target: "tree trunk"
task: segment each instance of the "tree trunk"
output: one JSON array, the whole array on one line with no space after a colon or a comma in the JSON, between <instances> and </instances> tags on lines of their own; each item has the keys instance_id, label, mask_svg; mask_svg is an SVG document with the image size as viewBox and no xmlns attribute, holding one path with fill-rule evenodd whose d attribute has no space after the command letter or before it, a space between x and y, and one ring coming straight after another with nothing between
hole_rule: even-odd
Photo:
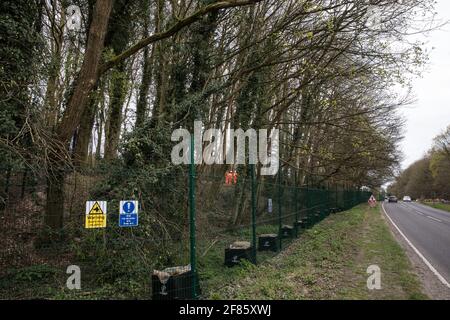
<instances>
[{"instance_id":1,"label":"tree trunk","mask_svg":"<svg viewBox=\"0 0 450 320\"><path fill-rule=\"evenodd\" d=\"M65 175L64 170L53 170L49 175L47 179L47 192L46 213L44 221L48 233L46 235L50 235L50 232L55 231L61 230L63 227L64 199L64 179Z\"/></svg>"},{"instance_id":2,"label":"tree trunk","mask_svg":"<svg viewBox=\"0 0 450 320\"><path fill-rule=\"evenodd\" d=\"M136 107L136 120L135 127L138 128L142 127L143 123L144 123L148 108L148 99L149 91L152 80L152 69L154 54L154 50L152 50L152 53L149 57L149 50L147 46L144 52L144 61L142 81L140 86L139 93L139 98Z\"/></svg>"},{"instance_id":3,"label":"tree trunk","mask_svg":"<svg viewBox=\"0 0 450 320\"><path fill-rule=\"evenodd\" d=\"M113 0L97 0L92 21L90 28L87 46L82 67L73 93L69 100L68 104L61 121L57 127L58 138L66 144L72 137L80 122L83 113L89 99L89 96L97 82L99 74L99 68L104 46L104 42Z\"/></svg>"},{"instance_id":4,"label":"tree trunk","mask_svg":"<svg viewBox=\"0 0 450 320\"><path fill-rule=\"evenodd\" d=\"M91 97L89 105L84 111L82 116L78 134L77 142L75 146L74 155L74 163L76 167L85 167L88 163L88 159L89 145L95 120L95 116L97 109L98 101L95 92L94 92Z\"/></svg>"},{"instance_id":5,"label":"tree trunk","mask_svg":"<svg viewBox=\"0 0 450 320\"><path fill-rule=\"evenodd\" d=\"M111 87L109 113L107 124L105 147L105 160L112 160L117 157L117 153L121 130L122 118L122 110L126 97L128 89L128 83L126 67L126 63L122 62L117 67L112 70L111 81ZM106 37L105 45L112 49L113 53L117 55L125 50L130 40L130 24L131 14L130 5L128 0L115 0L112 12L111 20Z\"/></svg>"},{"instance_id":6,"label":"tree trunk","mask_svg":"<svg viewBox=\"0 0 450 320\"><path fill-rule=\"evenodd\" d=\"M138 101L136 107L136 118L135 127L140 128L144 124L148 109L148 98L150 87L152 81L153 75L153 71L152 67L153 65L155 49L151 49L151 54L150 49L147 45L144 50L144 54L143 73L141 83L139 90L139 94ZM149 37L149 16L150 10L145 10L146 14L144 26L144 37ZM156 21L158 14L158 10L155 10ZM150 9L150 3L146 3L147 8Z\"/></svg>"},{"instance_id":7,"label":"tree trunk","mask_svg":"<svg viewBox=\"0 0 450 320\"><path fill-rule=\"evenodd\" d=\"M117 153L121 130L122 116L122 110L126 96L127 90L127 77L124 63L122 64L114 72L112 87L112 92L110 98L111 101L110 106L109 115L107 123L108 126L106 132L105 151L104 160L112 160L117 157Z\"/></svg>"},{"instance_id":8,"label":"tree trunk","mask_svg":"<svg viewBox=\"0 0 450 320\"><path fill-rule=\"evenodd\" d=\"M52 54L46 93L45 100L46 109L45 112L45 122L47 127L54 129L58 120L58 97L57 99L58 84L60 79L62 59L62 51L64 40L64 35L62 23L58 18L56 3L53 3L52 8L52 16L50 20L51 28L51 35L50 39L51 43L51 54Z\"/></svg>"},{"instance_id":9,"label":"tree trunk","mask_svg":"<svg viewBox=\"0 0 450 320\"><path fill-rule=\"evenodd\" d=\"M97 141L95 153L95 159L96 161L101 159L101 149L103 136L103 132L105 121L105 104L103 96L102 99L100 103L100 108L99 112L97 116Z\"/></svg>"},{"instance_id":10,"label":"tree trunk","mask_svg":"<svg viewBox=\"0 0 450 320\"><path fill-rule=\"evenodd\" d=\"M113 0L97 0L94 11L92 22L90 26L86 51L85 51L83 64L72 95L69 100L61 121L56 129L58 139L62 144L67 146L75 131L79 124L90 94L98 79L98 72L104 46L104 41L108 25L109 18L111 11ZM53 155L49 160L50 172L47 184L47 196L46 213L44 221L46 226L52 230L60 230L63 226L64 202L64 186L65 166L64 161L71 161L67 158L62 160L60 155Z\"/></svg>"}]
</instances>

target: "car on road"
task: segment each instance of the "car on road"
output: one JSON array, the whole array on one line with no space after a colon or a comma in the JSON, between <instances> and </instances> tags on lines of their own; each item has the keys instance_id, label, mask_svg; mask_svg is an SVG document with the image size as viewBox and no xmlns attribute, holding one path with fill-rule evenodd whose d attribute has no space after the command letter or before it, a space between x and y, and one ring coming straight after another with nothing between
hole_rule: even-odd
<instances>
[{"instance_id":1,"label":"car on road","mask_svg":"<svg viewBox=\"0 0 450 320\"><path fill-rule=\"evenodd\" d=\"M391 203L397 203L398 201L397 197L393 196L389 196L388 198L388 202Z\"/></svg>"},{"instance_id":2,"label":"car on road","mask_svg":"<svg viewBox=\"0 0 450 320\"><path fill-rule=\"evenodd\" d=\"M409 196L404 196L403 198L403 202L412 202L412 198Z\"/></svg>"}]
</instances>

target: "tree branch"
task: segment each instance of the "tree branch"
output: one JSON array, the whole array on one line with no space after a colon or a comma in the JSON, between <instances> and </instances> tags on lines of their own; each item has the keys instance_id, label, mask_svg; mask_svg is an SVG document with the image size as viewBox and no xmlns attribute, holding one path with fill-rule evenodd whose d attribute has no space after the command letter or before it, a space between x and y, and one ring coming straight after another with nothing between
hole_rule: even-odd
<instances>
[{"instance_id":1,"label":"tree branch","mask_svg":"<svg viewBox=\"0 0 450 320\"><path fill-rule=\"evenodd\" d=\"M99 74L100 75L117 65L147 46L158 41L168 38L172 36L182 29L194 23L207 14L214 11L222 9L252 5L260 2L264 0L229 0L225 1L219 1L204 7L200 9L191 15L181 20L164 32L158 33L141 40L133 46L116 56L107 61L100 67Z\"/></svg>"}]
</instances>

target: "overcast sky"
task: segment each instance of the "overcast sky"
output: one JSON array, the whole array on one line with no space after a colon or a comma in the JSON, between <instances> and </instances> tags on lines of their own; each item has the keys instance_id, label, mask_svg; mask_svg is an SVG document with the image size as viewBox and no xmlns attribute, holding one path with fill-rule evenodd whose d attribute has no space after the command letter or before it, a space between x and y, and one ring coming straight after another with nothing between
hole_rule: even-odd
<instances>
[{"instance_id":1,"label":"overcast sky","mask_svg":"<svg viewBox=\"0 0 450 320\"><path fill-rule=\"evenodd\" d=\"M411 106L404 108L402 112L407 122L405 129L405 138L401 146L405 157L402 166L405 168L423 156L431 147L433 138L444 130L450 123L450 26L448 25L438 30L434 31L426 37L422 36L418 38L427 42L426 46L431 52L429 65L422 78L415 80L413 89L416 102ZM437 0L437 10L439 14L438 19L442 22L450 20L450 0Z\"/></svg>"}]
</instances>

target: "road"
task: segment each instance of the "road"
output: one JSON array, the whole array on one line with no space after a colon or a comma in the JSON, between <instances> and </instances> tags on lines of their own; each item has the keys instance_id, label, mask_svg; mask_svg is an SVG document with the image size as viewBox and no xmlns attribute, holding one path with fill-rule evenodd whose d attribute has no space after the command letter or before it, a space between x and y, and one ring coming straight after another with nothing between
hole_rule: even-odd
<instances>
[{"instance_id":1,"label":"road","mask_svg":"<svg viewBox=\"0 0 450 320\"><path fill-rule=\"evenodd\" d=\"M414 247L414 250L427 265L444 286L450 289L450 213L423 205L416 203L406 203L400 202L398 203L384 203L383 206L387 215L406 238L407 242Z\"/></svg>"}]
</instances>

